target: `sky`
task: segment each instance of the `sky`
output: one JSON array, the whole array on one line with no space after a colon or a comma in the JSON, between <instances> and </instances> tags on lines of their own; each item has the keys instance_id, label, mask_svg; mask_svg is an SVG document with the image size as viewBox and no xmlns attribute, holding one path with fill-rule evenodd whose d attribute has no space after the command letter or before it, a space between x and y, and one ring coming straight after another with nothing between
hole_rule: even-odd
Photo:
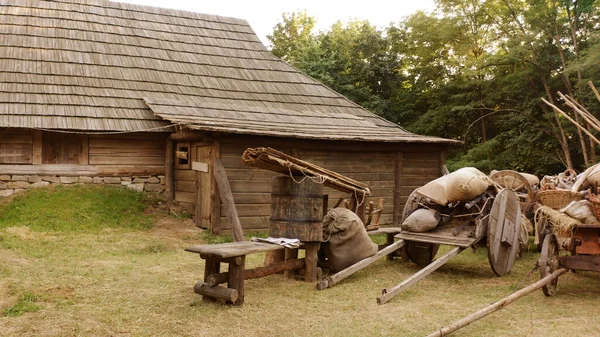
<instances>
[{"instance_id":1,"label":"sky","mask_svg":"<svg viewBox=\"0 0 600 337\"><path fill-rule=\"evenodd\" d=\"M282 13L306 10L307 14L317 19L317 30L326 30L334 23L339 20L343 22L353 19L368 20L371 24L381 27L387 27L392 22L397 22L403 17L411 14L419 10L432 10L434 6L434 0L350 0L343 1L335 0L297 0L293 1L285 0L180 0L115 0L118 1L158 7L163 7L238 18L247 20L264 43L269 44L265 36L271 34L275 25L281 21Z\"/></svg>"}]
</instances>

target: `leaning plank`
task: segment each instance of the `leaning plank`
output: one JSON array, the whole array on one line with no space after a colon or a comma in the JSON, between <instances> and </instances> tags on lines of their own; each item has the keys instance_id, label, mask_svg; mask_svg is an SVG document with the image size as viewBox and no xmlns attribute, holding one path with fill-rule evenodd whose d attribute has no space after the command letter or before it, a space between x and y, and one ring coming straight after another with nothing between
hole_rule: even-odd
<instances>
[{"instance_id":1,"label":"leaning plank","mask_svg":"<svg viewBox=\"0 0 600 337\"><path fill-rule=\"evenodd\" d=\"M399 284L388 291L387 289L382 289L382 296L377 298L377 304L383 304L387 302L397 295L424 278L443 265L452 258L457 255L465 249L464 247L455 247L455 248L440 258L431 263L412 276L408 279Z\"/></svg>"},{"instance_id":2,"label":"leaning plank","mask_svg":"<svg viewBox=\"0 0 600 337\"><path fill-rule=\"evenodd\" d=\"M232 302L237 302L239 295L238 290L232 288L228 288L217 286L211 287L207 284L202 282L197 282L194 287L194 292L200 295L221 299Z\"/></svg>"},{"instance_id":3,"label":"leaning plank","mask_svg":"<svg viewBox=\"0 0 600 337\"><path fill-rule=\"evenodd\" d=\"M492 304L487 307L459 320L428 335L427 337L437 337L446 336L455 331L467 325L488 315L505 307L520 298L550 283L557 278L569 270L562 267L551 274L528 286L508 296L503 299Z\"/></svg>"},{"instance_id":4,"label":"leaning plank","mask_svg":"<svg viewBox=\"0 0 600 337\"><path fill-rule=\"evenodd\" d=\"M213 171L218 188L225 210L227 216L229 220L233 235L235 241L245 241L242 228L238 216L233 197L230 186L225 169L220 158L216 158L215 163L215 168Z\"/></svg>"},{"instance_id":5,"label":"leaning plank","mask_svg":"<svg viewBox=\"0 0 600 337\"><path fill-rule=\"evenodd\" d=\"M405 240L400 240L391 244L380 250L374 255L370 257L366 258L335 274L324 279L324 280L317 282L316 288L319 290L330 288L344 279L350 276L356 272L363 269L373 263L381 257L390 254L399 249L405 245Z\"/></svg>"}]
</instances>

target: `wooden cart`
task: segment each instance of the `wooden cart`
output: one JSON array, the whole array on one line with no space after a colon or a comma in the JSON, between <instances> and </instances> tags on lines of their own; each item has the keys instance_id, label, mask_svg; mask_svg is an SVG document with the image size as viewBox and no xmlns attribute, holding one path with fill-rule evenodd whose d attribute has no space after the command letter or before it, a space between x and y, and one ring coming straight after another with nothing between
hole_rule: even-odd
<instances>
[{"instance_id":1,"label":"wooden cart","mask_svg":"<svg viewBox=\"0 0 600 337\"><path fill-rule=\"evenodd\" d=\"M582 224L574 227L572 236L569 238L561 238L554 234L550 234L546 235L543 241L541 249L541 255L538 263L541 279L562 268L573 270L583 270L600 272L600 225ZM558 277L548 284L542 287L543 293L547 296L551 296L555 294L558 281ZM560 255L560 251L566 251L570 255Z\"/></svg>"},{"instance_id":2,"label":"wooden cart","mask_svg":"<svg viewBox=\"0 0 600 337\"><path fill-rule=\"evenodd\" d=\"M501 189L497 194L493 191L488 191L470 202L463 205L460 214L453 214L450 220L439 225L433 230L425 233L418 233L403 231L394 237L405 241L406 254L410 260L424 268L400 284L390 289L382 289L382 295L376 300L380 304L385 303L395 296L421 280L470 246L475 248L485 242L488 247L488 254L490 265L496 275L501 276L510 272L519 251L519 237L521 216L520 201L516 194L510 189ZM404 219L415 210L424 205L424 198L415 191L410 195L401 218ZM456 247L443 256L433 261L440 245L448 245Z\"/></svg>"}]
</instances>

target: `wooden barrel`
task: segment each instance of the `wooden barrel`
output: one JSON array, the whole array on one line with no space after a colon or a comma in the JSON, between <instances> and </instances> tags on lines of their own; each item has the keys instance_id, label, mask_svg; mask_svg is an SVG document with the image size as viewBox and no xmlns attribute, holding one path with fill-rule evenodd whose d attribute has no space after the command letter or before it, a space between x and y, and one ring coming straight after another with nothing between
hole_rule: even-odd
<instances>
[{"instance_id":1,"label":"wooden barrel","mask_svg":"<svg viewBox=\"0 0 600 337\"><path fill-rule=\"evenodd\" d=\"M295 238L305 242L316 241L321 241L322 233L323 207L324 202L323 185L316 183L309 179L305 179L300 183L296 183L302 179L297 177L295 182L292 178L285 176L274 177L272 181L271 202L271 214L270 221L269 236L276 237Z\"/></svg>"}]
</instances>

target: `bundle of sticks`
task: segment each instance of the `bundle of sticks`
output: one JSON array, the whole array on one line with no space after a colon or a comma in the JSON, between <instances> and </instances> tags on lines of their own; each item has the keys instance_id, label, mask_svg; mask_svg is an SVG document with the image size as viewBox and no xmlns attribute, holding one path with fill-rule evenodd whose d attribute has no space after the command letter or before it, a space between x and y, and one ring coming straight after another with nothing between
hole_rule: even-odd
<instances>
[{"instance_id":1,"label":"bundle of sticks","mask_svg":"<svg viewBox=\"0 0 600 337\"><path fill-rule=\"evenodd\" d=\"M345 176L305 161L296 158L271 148L259 147L261 148L249 148L242 154L242 161L245 165L281 173L288 176L297 177L307 177L323 184L328 187L357 196L359 200L371 194L367 184L352 179Z\"/></svg>"}]
</instances>

